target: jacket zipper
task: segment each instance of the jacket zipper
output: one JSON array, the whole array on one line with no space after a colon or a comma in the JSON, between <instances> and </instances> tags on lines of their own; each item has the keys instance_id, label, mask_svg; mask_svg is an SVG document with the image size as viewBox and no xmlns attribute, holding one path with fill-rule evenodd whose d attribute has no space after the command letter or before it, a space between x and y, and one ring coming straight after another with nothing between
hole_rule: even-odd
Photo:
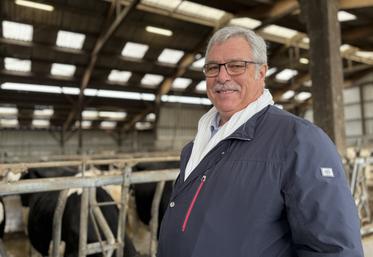
<instances>
[{"instance_id":1,"label":"jacket zipper","mask_svg":"<svg viewBox=\"0 0 373 257\"><path fill-rule=\"evenodd\" d=\"M193 198L190 204L186 215L182 226L182 231L183 233L186 229L187 223L195 203L202 188L204 184L206 179L206 175L204 175L201 180L201 181Z\"/></svg>"}]
</instances>

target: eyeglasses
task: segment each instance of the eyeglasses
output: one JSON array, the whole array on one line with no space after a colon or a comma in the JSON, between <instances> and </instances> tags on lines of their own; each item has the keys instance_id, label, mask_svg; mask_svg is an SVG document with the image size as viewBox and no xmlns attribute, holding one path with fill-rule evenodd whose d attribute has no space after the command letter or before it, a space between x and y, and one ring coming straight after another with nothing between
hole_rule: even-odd
<instances>
[{"instance_id":1,"label":"eyeglasses","mask_svg":"<svg viewBox=\"0 0 373 257\"><path fill-rule=\"evenodd\" d=\"M228 74L232 76L239 75L245 72L246 70L247 64L261 64L256 62L250 61L229 61L231 62L221 63L222 64L216 63L209 63L204 65L203 70L204 73L206 77L214 77L218 75L220 71L221 66L224 66Z\"/></svg>"}]
</instances>

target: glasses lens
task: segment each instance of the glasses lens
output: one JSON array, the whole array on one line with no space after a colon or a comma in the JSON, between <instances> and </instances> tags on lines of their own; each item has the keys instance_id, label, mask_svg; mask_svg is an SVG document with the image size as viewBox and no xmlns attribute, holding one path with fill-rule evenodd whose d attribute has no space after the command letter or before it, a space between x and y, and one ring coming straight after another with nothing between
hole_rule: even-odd
<instances>
[{"instance_id":1,"label":"glasses lens","mask_svg":"<svg viewBox=\"0 0 373 257\"><path fill-rule=\"evenodd\" d=\"M204 72L206 76L216 76L219 72L219 64L206 64L204 68Z\"/></svg>"},{"instance_id":2,"label":"glasses lens","mask_svg":"<svg viewBox=\"0 0 373 257\"><path fill-rule=\"evenodd\" d=\"M226 65L228 72L231 75L237 75L242 73L245 72L246 66L246 62L242 61L231 61L233 62L228 62Z\"/></svg>"}]
</instances>

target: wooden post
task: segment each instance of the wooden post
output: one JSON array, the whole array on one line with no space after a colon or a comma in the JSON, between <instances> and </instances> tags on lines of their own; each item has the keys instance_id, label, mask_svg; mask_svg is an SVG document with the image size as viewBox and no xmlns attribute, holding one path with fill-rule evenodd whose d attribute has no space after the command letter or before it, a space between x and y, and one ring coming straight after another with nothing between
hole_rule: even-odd
<instances>
[{"instance_id":1,"label":"wooden post","mask_svg":"<svg viewBox=\"0 0 373 257\"><path fill-rule=\"evenodd\" d=\"M345 154L345 130L344 117L343 94L343 81L342 62L340 52L341 39L339 22L337 18L338 4L338 0L300 0L302 15L306 21L308 33L310 40L310 70L312 82L312 89L314 118L314 122L324 130L330 137L336 145L340 154Z\"/></svg>"}]
</instances>

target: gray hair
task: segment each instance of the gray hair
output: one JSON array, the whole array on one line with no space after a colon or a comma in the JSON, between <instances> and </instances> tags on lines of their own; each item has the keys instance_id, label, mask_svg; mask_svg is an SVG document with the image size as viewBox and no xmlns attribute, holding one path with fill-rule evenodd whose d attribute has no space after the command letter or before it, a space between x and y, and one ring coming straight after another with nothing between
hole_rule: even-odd
<instances>
[{"instance_id":1,"label":"gray hair","mask_svg":"<svg viewBox=\"0 0 373 257\"><path fill-rule=\"evenodd\" d=\"M227 40L233 37L242 37L247 41L251 48L253 61L257 62L261 64L267 64L267 47L265 42L263 38L258 35L253 31L242 27L234 26L228 26L230 27L225 27L215 32L211 38L208 44L205 54L206 58L213 45L225 42Z\"/></svg>"}]
</instances>

